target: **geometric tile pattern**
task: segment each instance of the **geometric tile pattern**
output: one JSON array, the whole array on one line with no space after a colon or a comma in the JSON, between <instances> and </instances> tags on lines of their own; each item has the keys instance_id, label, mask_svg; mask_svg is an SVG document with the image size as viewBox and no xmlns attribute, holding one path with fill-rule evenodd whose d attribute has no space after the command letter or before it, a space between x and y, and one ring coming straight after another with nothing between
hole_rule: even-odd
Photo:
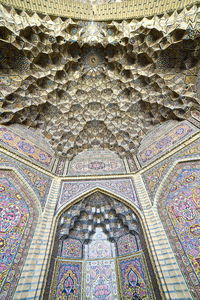
<instances>
[{"instance_id":1,"label":"geometric tile pattern","mask_svg":"<svg viewBox=\"0 0 200 300\"><path fill-rule=\"evenodd\" d=\"M64 241L63 242L62 246L61 255L63 258L68 258L81 259L82 257L82 243L77 239L76 239L69 238Z\"/></svg>"},{"instance_id":2,"label":"geometric tile pattern","mask_svg":"<svg viewBox=\"0 0 200 300\"><path fill-rule=\"evenodd\" d=\"M135 236L130 234L127 234L120 237L117 242L118 252L120 256L123 255L128 255L133 253L134 252L138 251L138 247L140 250L139 241Z\"/></svg>"}]
</instances>

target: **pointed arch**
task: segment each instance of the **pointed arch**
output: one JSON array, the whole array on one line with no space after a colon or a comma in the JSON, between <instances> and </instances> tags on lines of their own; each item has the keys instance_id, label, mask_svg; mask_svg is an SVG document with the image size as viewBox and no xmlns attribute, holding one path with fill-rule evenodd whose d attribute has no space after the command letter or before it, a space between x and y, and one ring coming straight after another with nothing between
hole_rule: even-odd
<instances>
[{"instance_id":1,"label":"pointed arch","mask_svg":"<svg viewBox=\"0 0 200 300\"><path fill-rule=\"evenodd\" d=\"M64 211L68 209L73 205L79 202L86 197L87 197L95 193L95 192L99 192L108 196L112 197L128 206L138 215L140 219L144 221L144 217L142 211L132 202L121 195L120 196L116 193L109 190L105 188L99 187L93 187L95 188L91 188L83 192L82 194L68 202L69 203L64 203L56 212L55 214L56 220Z\"/></svg>"},{"instance_id":2,"label":"pointed arch","mask_svg":"<svg viewBox=\"0 0 200 300\"><path fill-rule=\"evenodd\" d=\"M69 224L71 217L65 214L74 208L77 212L77 217L75 216L71 224L74 224L79 221L82 211L77 205L81 204L92 196L98 193L107 197L115 202L119 202L122 207L130 212L130 215L135 215L138 220L136 223L141 225L141 232L145 232L143 228L145 221L142 212L130 201L102 188L95 187L83 193L78 197L60 208L55 215L54 247L52 251L52 257L49 270L49 274L47 277L47 283L43 299L51 299L54 293L62 293L64 290L64 276L68 278L70 274L72 274L70 270L74 271L73 276L77 278L83 278L84 284L85 287L85 273L80 270L85 270L88 268L89 273L92 267L89 257L88 260L82 251L81 257L79 252L76 251L74 258L68 256L64 258L62 250L64 246L59 246L59 235L64 240L68 240L72 237L66 238L64 232L60 235L61 231L59 231L59 222L63 217L65 221L61 221L62 224ZM117 264L118 266L116 272L126 277L127 275L125 271L131 265L135 272L139 276L138 266L140 265L140 268L144 268L142 277L140 277L141 285L144 289L143 292L146 293L144 285L151 282L147 269L151 270L151 274L158 299L160 299L160 293L149 256L146 243L146 237L140 241L142 249L135 250L135 256L131 256L134 254L124 254L125 256L118 257L120 252L117 252L117 256L107 258L110 262L107 266L108 269ZM118 286L118 297L127 297L125 295L127 288L126 288L128 277L122 281L119 288L119 284L110 282L109 285L113 284ZM79 238L77 235L73 235L71 241L76 244L73 249L75 249L77 245L77 240ZM141 289L133 290L131 287L130 292L134 292L139 295ZM148 289L149 293L153 293L153 288L151 284ZM50 284L52 292L50 298L48 296ZM103 268L98 257L98 268ZM76 283L77 288L81 289L80 284ZM83 299L91 299L91 294L88 298ZM52 283L52 273L54 278ZM148 260L144 258L148 256ZM125 241L121 240L122 244ZM91 282L94 279L90 278ZM98 284L101 282L97 280ZM58 275L59 279L56 279ZM123 209L122 214L123 216Z\"/></svg>"}]
</instances>

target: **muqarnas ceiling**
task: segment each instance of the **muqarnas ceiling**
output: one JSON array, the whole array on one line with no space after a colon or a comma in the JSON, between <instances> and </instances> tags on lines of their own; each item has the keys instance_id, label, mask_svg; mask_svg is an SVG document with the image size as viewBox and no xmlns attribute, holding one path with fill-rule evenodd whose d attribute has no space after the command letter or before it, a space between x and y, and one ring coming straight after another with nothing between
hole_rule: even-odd
<instances>
[{"instance_id":1,"label":"muqarnas ceiling","mask_svg":"<svg viewBox=\"0 0 200 300\"><path fill-rule=\"evenodd\" d=\"M183 120L187 118L188 112L192 107L198 106L197 80L200 63L200 43L198 27L198 7L196 6L178 12L136 20L112 22L86 22L47 16L6 8L1 5L0 49L1 101L2 105L1 124L19 123L31 127L39 129L50 142L56 153L71 159L80 152L92 148L100 148L109 149L124 157L131 157L135 154L140 143L146 132L156 125L168 120ZM193 16L193 24L188 20Z\"/></svg>"}]
</instances>

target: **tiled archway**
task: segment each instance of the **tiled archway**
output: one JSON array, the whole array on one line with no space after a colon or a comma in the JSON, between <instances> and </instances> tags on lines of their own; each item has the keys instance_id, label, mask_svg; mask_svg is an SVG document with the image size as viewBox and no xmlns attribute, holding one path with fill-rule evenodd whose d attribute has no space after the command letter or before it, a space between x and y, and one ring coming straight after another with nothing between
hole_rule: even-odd
<instances>
[{"instance_id":1,"label":"tiled archway","mask_svg":"<svg viewBox=\"0 0 200 300\"><path fill-rule=\"evenodd\" d=\"M159 297L159 293L154 274L147 251L139 220L136 214L124 204L100 192L96 192L85 198L64 212L59 219L55 241L44 298L43 299L75 299L107 299L111 300L118 299L155 299L156 296Z\"/></svg>"}]
</instances>

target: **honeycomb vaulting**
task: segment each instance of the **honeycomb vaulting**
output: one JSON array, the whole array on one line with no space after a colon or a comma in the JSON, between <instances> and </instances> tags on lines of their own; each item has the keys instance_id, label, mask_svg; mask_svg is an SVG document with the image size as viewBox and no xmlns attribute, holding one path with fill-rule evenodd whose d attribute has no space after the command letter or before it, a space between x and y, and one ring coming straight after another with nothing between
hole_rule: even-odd
<instances>
[{"instance_id":1,"label":"honeycomb vaulting","mask_svg":"<svg viewBox=\"0 0 200 300\"><path fill-rule=\"evenodd\" d=\"M69 237L75 238L81 240L82 244L87 243L91 240L92 235L95 233L96 227L102 227L103 231L106 233L109 240L116 242L119 237L126 234L130 233L139 236L139 226L137 218L128 207L125 206L121 203L116 201L110 197L104 195L98 192L97 192L92 195L82 201L82 202L75 205L68 211L63 215L63 223L60 228L60 239L65 239Z\"/></svg>"},{"instance_id":2,"label":"honeycomb vaulting","mask_svg":"<svg viewBox=\"0 0 200 300\"><path fill-rule=\"evenodd\" d=\"M198 100L197 84L199 80L200 54L199 9L196 4L189 8L157 16L135 20L104 22L86 22L48 16L13 9L0 6L0 70L1 84L0 95L2 107L0 120L1 124L19 123L29 127L39 128L52 145L56 153L71 159L78 153L86 149L95 148L105 148L116 152L122 157L130 157L134 155L145 133L155 125L171 119L180 120L186 119L188 112L191 108L199 105Z\"/></svg>"}]
</instances>

